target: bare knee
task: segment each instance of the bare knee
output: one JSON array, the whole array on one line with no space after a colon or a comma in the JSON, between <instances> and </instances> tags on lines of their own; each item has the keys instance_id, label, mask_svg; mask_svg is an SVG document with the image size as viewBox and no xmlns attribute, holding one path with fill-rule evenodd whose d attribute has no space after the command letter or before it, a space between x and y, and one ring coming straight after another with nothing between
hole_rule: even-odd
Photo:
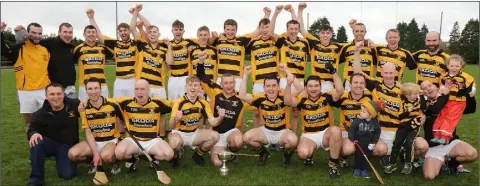
<instances>
[{"instance_id":1,"label":"bare knee","mask_svg":"<svg viewBox=\"0 0 480 186\"><path fill-rule=\"evenodd\" d=\"M478 153L476 149L471 149L467 151L466 152L466 157L468 160L469 161L473 161L477 159L478 157Z\"/></svg>"},{"instance_id":2,"label":"bare knee","mask_svg":"<svg viewBox=\"0 0 480 186\"><path fill-rule=\"evenodd\" d=\"M354 143L348 143L342 146L342 150L343 156L348 156L354 153L355 149L354 145L352 144Z\"/></svg>"},{"instance_id":3,"label":"bare knee","mask_svg":"<svg viewBox=\"0 0 480 186\"><path fill-rule=\"evenodd\" d=\"M114 153L102 153L101 155L102 161L104 161L106 163L112 163L114 160Z\"/></svg>"},{"instance_id":4,"label":"bare knee","mask_svg":"<svg viewBox=\"0 0 480 186\"><path fill-rule=\"evenodd\" d=\"M167 149L169 150L164 150L164 157L166 161L171 161L169 160L173 159L174 155L174 151L171 149Z\"/></svg>"},{"instance_id":5,"label":"bare knee","mask_svg":"<svg viewBox=\"0 0 480 186\"><path fill-rule=\"evenodd\" d=\"M328 130L329 130L331 140L332 139L340 140L342 135L341 130L339 127L335 126L330 126Z\"/></svg>"},{"instance_id":6,"label":"bare knee","mask_svg":"<svg viewBox=\"0 0 480 186\"><path fill-rule=\"evenodd\" d=\"M126 149L123 147L118 147L118 145L115 149L115 153L114 153L116 158L120 160L121 160L125 159L126 155Z\"/></svg>"},{"instance_id":7,"label":"bare knee","mask_svg":"<svg viewBox=\"0 0 480 186\"><path fill-rule=\"evenodd\" d=\"M74 162L79 161L80 157L79 153L75 148L74 150L73 148L69 150L68 153L68 158L72 161Z\"/></svg>"},{"instance_id":8,"label":"bare knee","mask_svg":"<svg viewBox=\"0 0 480 186\"><path fill-rule=\"evenodd\" d=\"M438 174L431 170L429 170L424 168L423 174L425 179L430 180L434 180Z\"/></svg>"},{"instance_id":9,"label":"bare knee","mask_svg":"<svg viewBox=\"0 0 480 186\"><path fill-rule=\"evenodd\" d=\"M299 159L303 160L307 159L310 155L310 153L308 149L306 148L298 148L297 150L297 154L299 158Z\"/></svg>"},{"instance_id":10,"label":"bare knee","mask_svg":"<svg viewBox=\"0 0 480 186\"><path fill-rule=\"evenodd\" d=\"M218 132L212 132L212 134L210 136L210 140L216 142L218 142L220 138L220 136Z\"/></svg>"},{"instance_id":11,"label":"bare knee","mask_svg":"<svg viewBox=\"0 0 480 186\"><path fill-rule=\"evenodd\" d=\"M253 139L253 135L250 135L252 134L248 132L244 134L242 138L243 138L243 142L247 144L251 144L250 143Z\"/></svg>"}]
</instances>

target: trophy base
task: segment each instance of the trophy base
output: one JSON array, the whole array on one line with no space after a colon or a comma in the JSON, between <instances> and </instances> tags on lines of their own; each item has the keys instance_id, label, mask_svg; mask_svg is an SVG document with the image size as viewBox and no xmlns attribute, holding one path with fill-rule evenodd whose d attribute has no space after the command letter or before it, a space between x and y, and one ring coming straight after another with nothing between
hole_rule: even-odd
<instances>
[{"instance_id":1,"label":"trophy base","mask_svg":"<svg viewBox=\"0 0 480 186\"><path fill-rule=\"evenodd\" d=\"M227 170L229 169L224 170L226 169L220 169L220 175L223 176L227 176L229 171Z\"/></svg>"}]
</instances>

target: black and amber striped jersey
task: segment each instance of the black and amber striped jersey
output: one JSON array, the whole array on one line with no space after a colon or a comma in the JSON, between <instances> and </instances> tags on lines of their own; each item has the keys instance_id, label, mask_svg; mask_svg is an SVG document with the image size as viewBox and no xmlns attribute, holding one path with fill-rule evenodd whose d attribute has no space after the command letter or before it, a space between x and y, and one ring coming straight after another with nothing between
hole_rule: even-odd
<instances>
[{"instance_id":1,"label":"black and amber striped jersey","mask_svg":"<svg viewBox=\"0 0 480 186\"><path fill-rule=\"evenodd\" d=\"M350 128L351 123L357 118L361 111L361 104L372 100L372 95L370 91L368 90L364 90L361 98L357 100L352 97L350 92L344 92L341 96L339 100L335 103L335 107L340 108L340 121L339 128L343 131L345 130L345 126Z\"/></svg>"},{"instance_id":2,"label":"black and amber striped jersey","mask_svg":"<svg viewBox=\"0 0 480 186\"><path fill-rule=\"evenodd\" d=\"M197 73L197 67L199 59L198 60L198 55L201 51L205 51L206 52L208 56L204 61L204 68L206 77L212 81L216 81L215 77L216 73L217 61L217 52L215 48L211 46L203 47L201 47L197 45L190 53L190 59L193 69L191 69L191 74L196 75Z\"/></svg>"},{"instance_id":3,"label":"black and amber striped jersey","mask_svg":"<svg viewBox=\"0 0 480 186\"><path fill-rule=\"evenodd\" d=\"M321 44L320 40L311 34L309 32L306 37L308 41L310 47L310 51L311 69L312 69L311 74L319 76L323 81L329 81L333 82L333 75L327 72L325 68L325 63L331 63L335 69L338 69L338 57L343 45L338 43L330 43L326 46Z\"/></svg>"},{"instance_id":4,"label":"black and amber striped jersey","mask_svg":"<svg viewBox=\"0 0 480 186\"><path fill-rule=\"evenodd\" d=\"M230 73L237 77L243 77L244 60L245 54L245 49L251 40L251 34L245 34L247 35L240 36L230 40L223 36L219 38L212 44L216 47L218 56L218 61L217 74L220 76L226 73Z\"/></svg>"},{"instance_id":5,"label":"black and amber striped jersey","mask_svg":"<svg viewBox=\"0 0 480 186\"><path fill-rule=\"evenodd\" d=\"M247 48L247 52L250 52L251 58L252 74L251 72L252 78L252 82L257 83L263 83L265 78L271 76L275 76L279 78L278 69L278 64L279 58L278 49L275 45L275 40L271 39L264 40L260 38L251 41Z\"/></svg>"},{"instance_id":6,"label":"black and amber striped jersey","mask_svg":"<svg viewBox=\"0 0 480 186\"><path fill-rule=\"evenodd\" d=\"M302 132L306 133L315 132L319 132L324 130L330 126L333 126L334 122L333 121L333 112L331 107L334 103L331 94L324 93L316 100L312 100L304 96L298 96L297 99L298 100L297 109L299 109L302 120Z\"/></svg>"},{"instance_id":7,"label":"black and amber striped jersey","mask_svg":"<svg viewBox=\"0 0 480 186\"><path fill-rule=\"evenodd\" d=\"M405 96L402 96L402 101L403 113L400 114L400 124L404 126L412 126L412 121L416 119L418 117L424 115L427 106L426 101L424 96L420 96L416 99L418 100L412 101L408 100ZM420 122L416 122L414 123L418 123Z\"/></svg>"},{"instance_id":8,"label":"black and amber striped jersey","mask_svg":"<svg viewBox=\"0 0 480 186\"><path fill-rule=\"evenodd\" d=\"M106 58L111 55L111 51L105 46L100 44L96 44L92 46L87 45L86 43L83 43L74 48L74 57L78 64L78 76L79 86L81 87L85 86L83 82L87 79L92 78L97 78L101 80L102 86L106 86L106 80L104 71L104 67L106 62Z\"/></svg>"},{"instance_id":9,"label":"black and amber striped jersey","mask_svg":"<svg viewBox=\"0 0 480 186\"><path fill-rule=\"evenodd\" d=\"M400 119L399 115L403 112L402 101L402 92L396 81L394 87L388 87L382 82L380 82L375 79L371 77L365 77L369 79L367 79L366 88L372 92L372 96L374 101L378 100L383 101L386 105L384 109L380 111L377 117L383 130L390 131L396 131L400 123Z\"/></svg>"},{"instance_id":10,"label":"black and amber striped jersey","mask_svg":"<svg viewBox=\"0 0 480 186\"><path fill-rule=\"evenodd\" d=\"M355 41L353 41L349 44L344 46L341 51L338 60L338 64L346 63L344 66L343 77L344 79L348 79L352 74L353 76L353 69L352 65L355 57ZM374 76L374 66L377 65L377 57L375 48L365 47L365 46L361 48L360 53L360 58L362 71L366 74L372 77Z\"/></svg>"},{"instance_id":11,"label":"black and amber striped jersey","mask_svg":"<svg viewBox=\"0 0 480 186\"><path fill-rule=\"evenodd\" d=\"M97 142L108 141L120 137L119 129L117 127L117 118L122 119L122 112L117 102L113 99L107 98L102 97L102 105L98 108L96 108L88 102L87 106L86 106L84 111L80 113L82 124L83 129L89 128L93 136Z\"/></svg>"},{"instance_id":12,"label":"black and amber striped jersey","mask_svg":"<svg viewBox=\"0 0 480 186\"><path fill-rule=\"evenodd\" d=\"M219 116L215 108L219 107L225 109L225 114L223 119L221 123L217 126L212 129L216 131L221 134L222 134L234 128L242 129L243 123L243 119L245 112L249 107L249 104L245 102L238 98L236 93L229 96L225 95L222 91L222 87L206 77L204 72L203 65L199 64L197 68L198 73L197 74L201 80L201 85L203 89L212 102L211 103L213 107L215 117Z\"/></svg>"},{"instance_id":13,"label":"black and amber striped jersey","mask_svg":"<svg viewBox=\"0 0 480 186\"><path fill-rule=\"evenodd\" d=\"M172 48L173 60L173 65L170 65L169 71L169 75L173 77L175 77L188 76L190 73L189 69L191 69L191 65L189 56L188 47L197 44L191 39L183 39L182 37L182 40L177 42L178 41L173 40L169 41Z\"/></svg>"},{"instance_id":14,"label":"black and amber striped jersey","mask_svg":"<svg viewBox=\"0 0 480 186\"><path fill-rule=\"evenodd\" d=\"M458 74L454 76L450 76L448 72L442 77L441 81L441 85L448 87L451 86L449 94L449 100L456 101L461 101L465 102L467 97L472 90L472 88L476 86L474 78L470 75L463 71Z\"/></svg>"},{"instance_id":15,"label":"black and amber striped jersey","mask_svg":"<svg viewBox=\"0 0 480 186\"><path fill-rule=\"evenodd\" d=\"M164 88L166 79L165 72L165 64L166 54L169 47L163 43L158 43L158 47L154 48L150 44L139 40L137 42L137 47L139 51L139 55L137 59L138 60L136 70L136 79L144 79L148 81L151 88Z\"/></svg>"},{"instance_id":16,"label":"black and amber striped jersey","mask_svg":"<svg viewBox=\"0 0 480 186\"><path fill-rule=\"evenodd\" d=\"M307 56L309 53L310 49L307 39L298 37L295 42L290 41L286 33L282 33L278 38L276 42L276 46L280 49L280 64L287 64L289 72L293 74L295 77L301 81L303 81L305 74L305 64L307 61ZM279 74L282 77L287 77L283 72Z\"/></svg>"},{"instance_id":17,"label":"black and amber striped jersey","mask_svg":"<svg viewBox=\"0 0 480 186\"><path fill-rule=\"evenodd\" d=\"M167 113L171 113L172 103L166 100L154 97L149 99L145 105L141 105L137 103L135 97L123 97L114 99L119 103L121 109L122 109L125 125L132 135L137 139L142 141L146 141L150 140L154 138L158 138L159 127L160 123L160 116Z\"/></svg>"},{"instance_id":18,"label":"black and amber striped jersey","mask_svg":"<svg viewBox=\"0 0 480 186\"><path fill-rule=\"evenodd\" d=\"M135 76L135 66L137 59L138 50L137 49L137 45L135 40L122 41L111 38L105 36L104 45L110 49L113 53L116 64L116 78L125 79L130 78Z\"/></svg>"},{"instance_id":19,"label":"black and amber striped jersey","mask_svg":"<svg viewBox=\"0 0 480 186\"><path fill-rule=\"evenodd\" d=\"M181 111L183 115L181 119L175 123L175 129L184 132L192 132L196 131L202 118L206 119L214 117L213 116L211 109L208 103L205 99L198 97L193 103L188 99L186 95L185 95L175 101L172 110L175 114L177 111Z\"/></svg>"},{"instance_id":20,"label":"black and amber striped jersey","mask_svg":"<svg viewBox=\"0 0 480 186\"><path fill-rule=\"evenodd\" d=\"M260 121L262 125L266 128L270 130L279 131L283 129L287 129L290 128L290 112L288 107L284 104L283 99L284 99L283 95L283 91L281 91L278 96L274 101L269 100L265 94L252 94L253 99L251 105L258 108L261 120Z\"/></svg>"},{"instance_id":21,"label":"black and amber striped jersey","mask_svg":"<svg viewBox=\"0 0 480 186\"><path fill-rule=\"evenodd\" d=\"M427 80L431 82L438 87L439 87L441 81L442 75L444 75L448 70L446 65L446 61L450 56L441 49L435 54L431 56L427 50L421 50L413 54L413 57L416 62L417 66L416 80L417 84L421 84L422 82Z\"/></svg>"},{"instance_id":22,"label":"black and amber striped jersey","mask_svg":"<svg viewBox=\"0 0 480 186\"><path fill-rule=\"evenodd\" d=\"M376 46L377 56L377 70L376 77L379 82L383 81L383 77L381 75L383 65L389 62L393 63L396 67L397 75L395 78L395 81L399 81L402 79L404 70L406 66L407 67L411 70L415 69L416 67L415 61L412 56L410 52L402 48L398 48L394 50L392 50L386 46Z\"/></svg>"}]
</instances>

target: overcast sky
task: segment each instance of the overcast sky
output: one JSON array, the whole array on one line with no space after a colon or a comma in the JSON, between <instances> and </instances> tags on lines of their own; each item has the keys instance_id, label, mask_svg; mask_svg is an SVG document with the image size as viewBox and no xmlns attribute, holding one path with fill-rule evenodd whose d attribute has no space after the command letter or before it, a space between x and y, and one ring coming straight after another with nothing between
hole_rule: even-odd
<instances>
[{"instance_id":1,"label":"overcast sky","mask_svg":"<svg viewBox=\"0 0 480 186\"><path fill-rule=\"evenodd\" d=\"M472 18L478 19L479 11L479 2L363 2L308 2L304 14L310 13L310 24L319 17L327 16L335 31L342 25L346 27L349 40L352 40L353 36L348 24L349 20L354 18L366 24L367 28L367 38L373 39L376 43L385 44L385 32L390 28L394 28L397 22L403 21L408 23L414 17L420 26L425 23L430 31L440 31L440 15L443 10L442 40L448 41L450 32L455 21L459 22L460 28L463 29L468 20ZM196 29L205 24L212 30L222 32L224 21L229 18L235 19L239 23L238 34L245 34L254 30L259 20L263 15L263 7L268 6L273 10L278 2L210 2L206 3L200 2L143 2L143 9L141 13L147 17L152 23L158 26L163 37L173 38L171 31L171 24L176 18L185 23L185 37L196 37ZM1 20L6 22L9 28L19 24L26 25L31 22L38 22L43 26L45 34L57 32L59 23L68 22L74 26L74 35L83 39L83 28L90 23L85 13L86 9L91 8L95 10L95 17L103 33L111 37L115 37L116 17L116 2L1 2ZM129 8L133 7L138 3L126 2L117 2L118 22L130 22L131 16L128 12ZM276 33L286 31L285 23L291 18L289 13L282 11L277 20ZM293 6L297 12L298 2L292 2ZM305 23L308 16L304 15ZM288 4L286 1L280 4Z\"/></svg>"}]
</instances>

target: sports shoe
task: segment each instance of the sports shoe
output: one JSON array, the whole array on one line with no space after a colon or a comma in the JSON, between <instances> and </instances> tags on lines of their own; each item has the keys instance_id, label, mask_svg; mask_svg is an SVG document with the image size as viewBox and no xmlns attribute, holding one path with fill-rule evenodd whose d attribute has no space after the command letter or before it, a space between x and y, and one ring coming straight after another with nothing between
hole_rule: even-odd
<instances>
[{"instance_id":1,"label":"sports shoe","mask_svg":"<svg viewBox=\"0 0 480 186\"><path fill-rule=\"evenodd\" d=\"M88 164L88 173L86 174L93 174L97 171L96 167L92 164Z\"/></svg>"},{"instance_id":2,"label":"sports shoe","mask_svg":"<svg viewBox=\"0 0 480 186\"><path fill-rule=\"evenodd\" d=\"M304 164L305 166L310 167L314 165L313 159L309 158L304 160Z\"/></svg>"},{"instance_id":3,"label":"sports shoe","mask_svg":"<svg viewBox=\"0 0 480 186\"><path fill-rule=\"evenodd\" d=\"M430 142L439 144L439 138L434 138L430 140Z\"/></svg>"},{"instance_id":4,"label":"sports shoe","mask_svg":"<svg viewBox=\"0 0 480 186\"><path fill-rule=\"evenodd\" d=\"M159 160L155 160L152 162L158 165L160 164L160 161ZM151 168L154 168L154 165L152 163L148 166Z\"/></svg>"},{"instance_id":5,"label":"sports shoe","mask_svg":"<svg viewBox=\"0 0 480 186\"><path fill-rule=\"evenodd\" d=\"M361 171L359 169L355 169L353 175L353 177L358 178L360 177Z\"/></svg>"},{"instance_id":6,"label":"sports shoe","mask_svg":"<svg viewBox=\"0 0 480 186\"><path fill-rule=\"evenodd\" d=\"M438 143L442 145L443 145L447 144L447 140L443 138L441 138L437 140L437 144Z\"/></svg>"},{"instance_id":7,"label":"sports shoe","mask_svg":"<svg viewBox=\"0 0 480 186\"><path fill-rule=\"evenodd\" d=\"M363 177L367 179L370 178L367 170L365 168L362 172Z\"/></svg>"},{"instance_id":8,"label":"sports shoe","mask_svg":"<svg viewBox=\"0 0 480 186\"><path fill-rule=\"evenodd\" d=\"M328 171L329 172L329 176L331 179L335 179L340 178L340 173L337 167L338 166L332 166L334 167L330 167Z\"/></svg>"},{"instance_id":9,"label":"sports shoe","mask_svg":"<svg viewBox=\"0 0 480 186\"><path fill-rule=\"evenodd\" d=\"M291 155L292 157L293 152L291 153L286 152L288 151L284 151L283 159L282 164L281 166L285 168L287 168L290 163Z\"/></svg>"},{"instance_id":10,"label":"sports shoe","mask_svg":"<svg viewBox=\"0 0 480 186\"><path fill-rule=\"evenodd\" d=\"M257 162L257 166L261 166L265 165L266 162L269 158L270 154L266 148L262 147L262 151L258 154L260 155L259 158L258 157L256 164Z\"/></svg>"},{"instance_id":11,"label":"sports shoe","mask_svg":"<svg viewBox=\"0 0 480 186\"><path fill-rule=\"evenodd\" d=\"M463 165L459 165L457 168L457 173L470 173L471 171L463 167Z\"/></svg>"},{"instance_id":12,"label":"sports shoe","mask_svg":"<svg viewBox=\"0 0 480 186\"><path fill-rule=\"evenodd\" d=\"M180 159L178 154L174 156L170 162L172 163L172 168L177 168L181 165L179 163Z\"/></svg>"},{"instance_id":13,"label":"sports shoe","mask_svg":"<svg viewBox=\"0 0 480 186\"><path fill-rule=\"evenodd\" d=\"M410 174L412 171L413 166L411 162L405 162L403 169L402 168L401 173L406 174Z\"/></svg>"},{"instance_id":14,"label":"sports shoe","mask_svg":"<svg viewBox=\"0 0 480 186\"><path fill-rule=\"evenodd\" d=\"M114 164L111 169L111 174L116 175L121 172L121 169L119 165L118 164Z\"/></svg>"},{"instance_id":15,"label":"sports shoe","mask_svg":"<svg viewBox=\"0 0 480 186\"><path fill-rule=\"evenodd\" d=\"M391 164L389 163L388 165L384 166L384 171L386 174L390 174L397 169L397 168L396 164Z\"/></svg>"},{"instance_id":16,"label":"sports shoe","mask_svg":"<svg viewBox=\"0 0 480 186\"><path fill-rule=\"evenodd\" d=\"M228 160L235 164L237 164L239 161L239 159L237 155L235 154L233 154L230 160Z\"/></svg>"},{"instance_id":17,"label":"sports shoe","mask_svg":"<svg viewBox=\"0 0 480 186\"><path fill-rule=\"evenodd\" d=\"M125 167L129 170L127 172L129 173L137 171L136 170L136 165L138 161L139 163L139 159L138 156L133 156L131 160L129 160L125 163Z\"/></svg>"},{"instance_id":18,"label":"sports shoe","mask_svg":"<svg viewBox=\"0 0 480 186\"><path fill-rule=\"evenodd\" d=\"M340 167L345 168L347 168L349 163L348 162L348 158L346 158L340 157L339 159L339 163Z\"/></svg>"},{"instance_id":19,"label":"sports shoe","mask_svg":"<svg viewBox=\"0 0 480 186\"><path fill-rule=\"evenodd\" d=\"M203 167L205 165L205 161L203 157L204 156L201 156L195 151L192 156L193 161L197 164L196 165Z\"/></svg>"}]
</instances>

